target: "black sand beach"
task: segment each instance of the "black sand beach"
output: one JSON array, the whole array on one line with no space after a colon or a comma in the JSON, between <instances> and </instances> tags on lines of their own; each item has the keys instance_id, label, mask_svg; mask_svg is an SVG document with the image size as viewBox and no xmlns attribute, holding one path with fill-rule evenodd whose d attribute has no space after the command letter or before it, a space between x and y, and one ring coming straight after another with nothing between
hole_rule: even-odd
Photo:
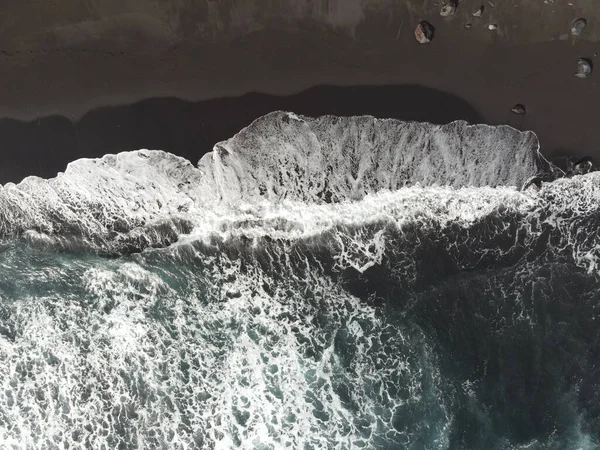
<instances>
[{"instance_id":1,"label":"black sand beach","mask_svg":"<svg viewBox=\"0 0 600 450\"><path fill-rule=\"evenodd\" d=\"M63 170L69 162L82 157L100 157L105 154L143 148L160 149L185 157L194 163L216 143L232 136L255 119L274 110L288 110L309 116L332 115L370 115L420 121L428 121L441 124L460 119L479 124L483 119L475 109L457 97L432 89L416 86L346 87L321 86L290 96L284 97L253 93L239 97L193 102L172 98L161 98L144 100L131 105L99 108L90 112L74 123L59 115L26 122L9 119L0 119L0 136L4 146L3 162L0 172L0 183L15 182L31 174L47 178Z\"/></svg>"},{"instance_id":2,"label":"black sand beach","mask_svg":"<svg viewBox=\"0 0 600 450\"><path fill-rule=\"evenodd\" d=\"M74 159L146 147L166 150L196 161L217 142L231 136L259 116L277 108L315 116L325 114L354 115L361 114L442 123L458 119L479 123L506 124L536 132L546 157L569 155L600 157L595 131L600 92L596 74L585 80L574 76L578 57L595 58L600 34L593 21L600 13L583 0L557 5L526 0L487 7L481 19L471 15L480 5L473 1L462 1L454 17L440 18L438 5L433 3L327 2L318 8L305 2L257 5L239 1L202 2L194 6L172 1L156 7L145 1L133 6L108 6L100 2L88 11L68 2L55 10L35 1L16 7L0 6L0 12L11 18L0 31L3 44L0 55L0 183L17 182L27 175L52 177ZM412 34L415 26L423 17L435 24L436 34L432 44L419 45ZM589 21L582 37L569 36L571 22L581 15ZM515 103L525 104L528 113L522 117L509 112ZM490 23L497 24L497 30L489 30Z\"/></svg>"},{"instance_id":3,"label":"black sand beach","mask_svg":"<svg viewBox=\"0 0 600 450\"><path fill-rule=\"evenodd\" d=\"M0 449L600 449L600 0L0 0ZM580 160L563 175L536 153L538 142L530 132L464 124L443 127L330 116L299 121L284 113L269 114L194 167L163 151L131 151L147 147L185 156L193 165L215 145L275 109L308 115L363 115L442 124L457 120L512 127L537 133L542 154L564 166ZM72 161L123 152L101 164L86 159L52 182L28 176L53 177Z\"/></svg>"}]
</instances>

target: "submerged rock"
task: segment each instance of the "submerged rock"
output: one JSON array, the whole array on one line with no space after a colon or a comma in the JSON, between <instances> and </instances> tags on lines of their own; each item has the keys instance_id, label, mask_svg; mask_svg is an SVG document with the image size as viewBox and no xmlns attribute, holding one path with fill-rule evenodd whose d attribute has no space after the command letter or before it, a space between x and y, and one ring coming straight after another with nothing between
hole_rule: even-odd
<instances>
[{"instance_id":1,"label":"submerged rock","mask_svg":"<svg viewBox=\"0 0 600 450\"><path fill-rule=\"evenodd\" d=\"M591 76L593 69L593 64L590 59L584 58L579 58L577 64L577 70L575 76L579 78L587 78Z\"/></svg>"},{"instance_id":2,"label":"submerged rock","mask_svg":"<svg viewBox=\"0 0 600 450\"><path fill-rule=\"evenodd\" d=\"M511 108L511 112L518 115L523 115L526 113L526 109L524 105L522 104L516 104Z\"/></svg>"},{"instance_id":3,"label":"submerged rock","mask_svg":"<svg viewBox=\"0 0 600 450\"><path fill-rule=\"evenodd\" d=\"M572 171L574 175L580 175L585 174L591 172L593 167L593 163L591 157L587 156L586 156L576 163L573 167L573 171Z\"/></svg>"},{"instance_id":4,"label":"submerged rock","mask_svg":"<svg viewBox=\"0 0 600 450\"><path fill-rule=\"evenodd\" d=\"M447 17L452 16L454 15L458 6L458 1L456 0L451 0L443 6L440 11L440 15L443 17Z\"/></svg>"},{"instance_id":5,"label":"submerged rock","mask_svg":"<svg viewBox=\"0 0 600 450\"><path fill-rule=\"evenodd\" d=\"M433 25L426 21L421 21L415 29L414 34L416 39L419 43L424 44L430 43L433 39L435 31L435 29Z\"/></svg>"},{"instance_id":6,"label":"submerged rock","mask_svg":"<svg viewBox=\"0 0 600 450\"><path fill-rule=\"evenodd\" d=\"M571 28L571 34L574 36L580 36L584 30L587 24L587 20L583 18L579 18L572 23Z\"/></svg>"},{"instance_id":7,"label":"submerged rock","mask_svg":"<svg viewBox=\"0 0 600 450\"><path fill-rule=\"evenodd\" d=\"M578 158L572 156L570 157L564 157L565 161L560 161L559 159L555 159L553 163L564 171L565 177L569 178L578 175L583 175L593 171L595 169L592 158L589 156Z\"/></svg>"}]
</instances>

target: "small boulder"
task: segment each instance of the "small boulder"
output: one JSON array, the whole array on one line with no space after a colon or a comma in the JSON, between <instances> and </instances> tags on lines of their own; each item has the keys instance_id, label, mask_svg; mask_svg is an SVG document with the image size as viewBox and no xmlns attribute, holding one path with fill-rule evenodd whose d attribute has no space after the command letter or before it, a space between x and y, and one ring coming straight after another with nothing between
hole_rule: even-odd
<instances>
[{"instance_id":1,"label":"small boulder","mask_svg":"<svg viewBox=\"0 0 600 450\"><path fill-rule=\"evenodd\" d=\"M570 31L573 36L580 36L583 32L587 24L587 20L583 18L579 18L572 23Z\"/></svg>"},{"instance_id":2,"label":"small boulder","mask_svg":"<svg viewBox=\"0 0 600 450\"><path fill-rule=\"evenodd\" d=\"M573 174L576 175L580 175L588 173L592 171L593 167L593 163L591 157L587 156L586 156L576 163L573 167Z\"/></svg>"},{"instance_id":3,"label":"small boulder","mask_svg":"<svg viewBox=\"0 0 600 450\"><path fill-rule=\"evenodd\" d=\"M450 1L443 5L443 6L440 11L440 15L443 17L447 17L452 16L454 15L458 6L458 4L457 0L450 0Z\"/></svg>"},{"instance_id":4,"label":"small boulder","mask_svg":"<svg viewBox=\"0 0 600 450\"><path fill-rule=\"evenodd\" d=\"M492 31L496 31L497 29L497 25L495 24L489 24L488 27L489 30Z\"/></svg>"},{"instance_id":5,"label":"small boulder","mask_svg":"<svg viewBox=\"0 0 600 450\"><path fill-rule=\"evenodd\" d=\"M472 15L475 17L482 17L482 15L484 11L484 5L482 5L475 11L474 11Z\"/></svg>"},{"instance_id":6,"label":"small boulder","mask_svg":"<svg viewBox=\"0 0 600 450\"><path fill-rule=\"evenodd\" d=\"M522 104L516 104L511 108L511 112L517 115L523 115L526 113L526 109L524 105Z\"/></svg>"},{"instance_id":7,"label":"small boulder","mask_svg":"<svg viewBox=\"0 0 600 450\"><path fill-rule=\"evenodd\" d=\"M579 58L577 64L577 70L574 75L579 78L587 78L591 76L593 69L593 64L590 59L584 58Z\"/></svg>"},{"instance_id":8,"label":"small boulder","mask_svg":"<svg viewBox=\"0 0 600 450\"><path fill-rule=\"evenodd\" d=\"M433 25L426 21L421 21L415 29L414 34L417 41L421 44L425 44L429 43L433 40L435 29Z\"/></svg>"}]
</instances>

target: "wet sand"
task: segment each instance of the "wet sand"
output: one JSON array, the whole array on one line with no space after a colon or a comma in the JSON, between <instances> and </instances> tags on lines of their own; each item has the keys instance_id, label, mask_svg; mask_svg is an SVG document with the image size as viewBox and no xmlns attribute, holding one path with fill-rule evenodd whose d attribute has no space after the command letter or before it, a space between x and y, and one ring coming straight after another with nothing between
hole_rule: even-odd
<instances>
[{"instance_id":1,"label":"wet sand","mask_svg":"<svg viewBox=\"0 0 600 450\"><path fill-rule=\"evenodd\" d=\"M310 116L317 116L325 114L350 115L370 114L379 117L394 117L407 120L429 121L442 124L459 118L476 124L483 119L476 110L459 98L436 90L417 86L345 87L321 86L290 96L276 96L255 93L242 96L195 102L188 102L174 98L161 98L144 100L130 105L98 108L74 122L58 115L27 122L8 119L0 120L0 139L3 143L5 159L0 169L0 182L17 181L32 174L48 178L63 170L69 162L82 157L100 157L105 154L141 148L160 149L182 156L195 163L218 142L229 138L258 117L275 110L287 110Z\"/></svg>"},{"instance_id":2,"label":"wet sand","mask_svg":"<svg viewBox=\"0 0 600 450\"><path fill-rule=\"evenodd\" d=\"M146 147L171 151L195 162L217 142L229 137L257 117L276 108L310 115L333 114L348 115L361 114L443 123L458 119L491 124L506 123L520 129L534 130L540 139L543 153L550 158L562 155L591 155L600 161L600 151L596 143L596 122L600 100L599 73L583 80L574 76L578 56L593 58L600 45L592 40L575 39L558 32L568 30L569 17L555 22L556 34L547 33L547 40L523 38L523 44L512 34L515 29L502 24L496 33L487 30L488 18L477 21L466 12L450 21L440 19L436 7L430 5L427 18L436 24L436 37L430 45L418 45L412 32L421 15L414 13L389 18L377 13L359 23L351 33L346 29L309 23L268 27L211 40L179 39L173 44L155 35L113 36L104 35L58 42L40 39L0 51L0 182L17 181L28 175L53 176L74 159ZM527 115L518 117L509 111L516 102L526 104ZM471 29L464 28L464 22L474 23ZM592 23L589 36L596 36Z\"/></svg>"}]
</instances>

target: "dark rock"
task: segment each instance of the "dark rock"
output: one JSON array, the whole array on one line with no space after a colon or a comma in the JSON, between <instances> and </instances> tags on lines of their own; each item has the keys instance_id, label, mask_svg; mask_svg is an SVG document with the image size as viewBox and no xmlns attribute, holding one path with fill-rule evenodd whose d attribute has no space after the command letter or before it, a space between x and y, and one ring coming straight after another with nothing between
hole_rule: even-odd
<instances>
[{"instance_id":1,"label":"dark rock","mask_svg":"<svg viewBox=\"0 0 600 450\"><path fill-rule=\"evenodd\" d=\"M583 18L579 18L572 23L571 28L571 34L574 36L580 36L584 30L587 24L587 20Z\"/></svg>"},{"instance_id":2,"label":"dark rock","mask_svg":"<svg viewBox=\"0 0 600 450\"><path fill-rule=\"evenodd\" d=\"M511 112L518 115L523 115L526 113L526 109L524 105L522 104L516 104L511 108Z\"/></svg>"},{"instance_id":3,"label":"dark rock","mask_svg":"<svg viewBox=\"0 0 600 450\"><path fill-rule=\"evenodd\" d=\"M458 6L458 1L456 0L451 0L445 4L444 5L441 9L439 14L443 17L447 17L452 16L454 15Z\"/></svg>"},{"instance_id":4,"label":"dark rock","mask_svg":"<svg viewBox=\"0 0 600 450\"><path fill-rule=\"evenodd\" d=\"M586 58L579 58L577 64L577 70L575 76L579 78L587 78L591 76L593 69L593 65L592 61Z\"/></svg>"},{"instance_id":5,"label":"dark rock","mask_svg":"<svg viewBox=\"0 0 600 450\"><path fill-rule=\"evenodd\" d=\"M424 44L430 43L433 39L435 31L435 29L433 25L426 21L421 21L415 29L414 34L416 39L419 43Z\"/></svg>"},{"instance_id":6,"label":"dark rock","mask_svg":"<svg viewBox=\"0 0 600 450\"><path fill-rule=\"evenodd\" d=\"M541 177L535 176L534 176L526 182L523 186L521 190L524 191L531 187L535 187L535 191L541 189L543 180Z\"/></svg>"},{"instance_id":7,"label":"dark rock","mask_svg":"<svg viewBox=\"0 0 600 450\"><path fill-rule=\"evenodd\" d=\"M587 156L586 156L576 163L573 168L573 174L576 175L580 175L588 173L592 171L593 167L593 163L591 157Z\"/></svg>"},{"instance_id":8,"label":"dark rock","mask_svg":"<svg viewBox=\"0 0 600 450\"><path fill-rule=\"evenodd\" d=\"M571 177L577 175L582 175L590 172L594 170L593 162L590 156L586 156L582 158L578 159L572 156L566 158L566 167L561 168L564 170L566 177ZM557 160L557 167L561 167L561 162Z\"/></svg>"}]
</instances>

